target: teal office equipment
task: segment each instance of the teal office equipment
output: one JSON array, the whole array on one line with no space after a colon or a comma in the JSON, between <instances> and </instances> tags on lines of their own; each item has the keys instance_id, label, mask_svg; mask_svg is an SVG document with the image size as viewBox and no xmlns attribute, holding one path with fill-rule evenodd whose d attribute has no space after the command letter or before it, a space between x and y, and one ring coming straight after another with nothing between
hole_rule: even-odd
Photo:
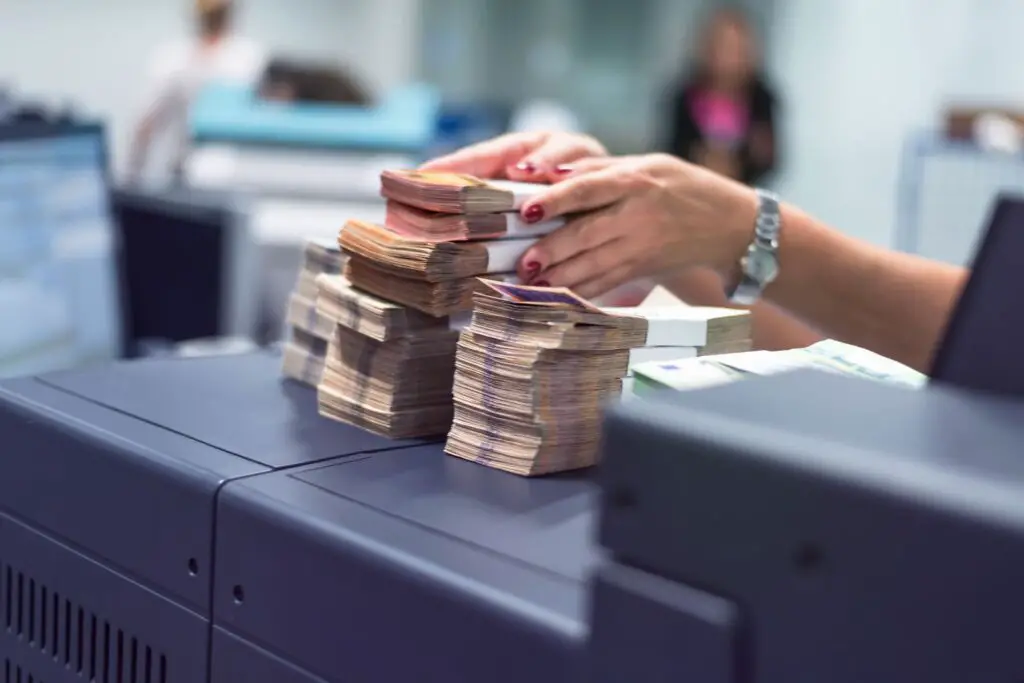
<instances>
[{"instance_id":1,"label":"teal office equipment","mask_svg":"<svg viewBox=\"0 0 1024 683\"><path fill-rule=\"evenodd\" d=\"M434 140L441 103L439 92L429 85L413 84L393 90L372 107L325 104L287 104L259 100L251 88L225 85L210 86L197 98L190 119L191 136L196 143L222 142L244 144L294 146L348 150L418 153L427 148Z\"/></svg>"}]
</instances>

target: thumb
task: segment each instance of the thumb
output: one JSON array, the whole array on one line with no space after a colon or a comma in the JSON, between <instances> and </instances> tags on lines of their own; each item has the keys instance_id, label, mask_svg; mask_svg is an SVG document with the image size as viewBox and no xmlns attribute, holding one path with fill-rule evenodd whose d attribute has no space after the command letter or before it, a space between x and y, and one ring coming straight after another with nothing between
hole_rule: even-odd
<instances>
[{"instance_id":1,"label":"thumb","mask_svg":"<svg viewBox=\"0 0 1024 683\"><path fill-rule=\"evenodd\" d=\"M431 160L421 166L420 171L462 173L485 179L499 178L507 174L507 168L518 163L532 150L543 143L543 134L527 133L505 135L460 149L448 155Z\"/></svg>"}]
</instances>

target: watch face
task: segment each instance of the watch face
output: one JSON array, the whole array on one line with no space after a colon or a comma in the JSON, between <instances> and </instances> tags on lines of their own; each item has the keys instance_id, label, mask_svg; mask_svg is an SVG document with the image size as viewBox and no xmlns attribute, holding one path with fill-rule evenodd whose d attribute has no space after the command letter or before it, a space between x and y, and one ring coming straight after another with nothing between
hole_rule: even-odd
<instances>
[{"instance_id":1,"label":"watch face","mask_svg":"<svg viewBox=\"0 0 1024 683\"><path fill-rule=\"evenodd\" d=\"M760 254L748 260L748 274L751 278L760 283L762 287L770 283L777 277L779 269L777 260L773 255L767 254Z\"/></svg>"}]
</instances>

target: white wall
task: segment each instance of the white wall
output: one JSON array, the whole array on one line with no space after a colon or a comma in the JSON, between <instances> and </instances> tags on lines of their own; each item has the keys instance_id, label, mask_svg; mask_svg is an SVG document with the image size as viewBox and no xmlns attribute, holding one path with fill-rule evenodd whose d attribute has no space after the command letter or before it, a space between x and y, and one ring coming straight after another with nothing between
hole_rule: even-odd
<instances>
[{"instance_id":1,"label":"white wall","mask_svg":"<svg viewBox=\"0 0 1024 683\"><path fill-rule=\"evenodd\" d=\"M156 45L188 34L192 0L0 0L0 82L12 82L20 92L43 96L49 101L71 100L112 123L111 139L117 167L122 163L127 138L139 106L147 60ZM419 0L242 0L241 31L274 50L299 55L312 55L349 63L373 91L382 91L416 75Z\"/></svg>"},{"instance_id":2,"label":"white wall","mask_svg":"<svg viewBox=\"0 0 1024 683\"><path fill-rule=\"evenodd\" d=\"M847 232L880 244L890 245L895 225L896 186L901 148L906 135L914 129L937 125L942 107L950 101L1024 102L1024 39L1024 3L1019 0L776 0L771 28L770 64L786 99L785 166L776 186L788 197Z\"/></svg>"}]
</instances>

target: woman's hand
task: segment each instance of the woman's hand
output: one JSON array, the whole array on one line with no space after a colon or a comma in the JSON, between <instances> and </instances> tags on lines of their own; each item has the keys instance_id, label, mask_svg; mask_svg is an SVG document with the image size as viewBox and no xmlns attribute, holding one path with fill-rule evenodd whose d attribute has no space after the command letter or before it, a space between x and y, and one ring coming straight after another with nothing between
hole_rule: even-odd
<instances>
[{"instance_id":1,"label":"woman's hand","mask_svg":"<svg viewBox=\"0 0 1024 683\"><path fill-rule=\"evenodd\" d=\"M532 222L563 215L570 219L566 226L542 239L524 254L520 262L520 277L533 284L570 287L584 297L594 298L620 285L640 277L657 277L696 266L708 266L728 276L735 270L753 235L758 203L754 191L738 183L668 155L658 154L635 157L592 159L576 162L559 183L525 204L521 214Z\"/></svg>"},{"instance_id":2,"label":"woman's hand","mask_svg":"<svg viewBox=\"0 0 1024 683\"><path fill-rule=\"evenodd\" d=\"M554 182L566 174L560 170L561 166L587 158L607 156L607 151L599 142L590 136L570 133L512 133L461 149L451 154L431 161L422 166L421 170L463 173L485 179L506 178L513 180L531 182Z\"/></svg>"}]
</instances>

